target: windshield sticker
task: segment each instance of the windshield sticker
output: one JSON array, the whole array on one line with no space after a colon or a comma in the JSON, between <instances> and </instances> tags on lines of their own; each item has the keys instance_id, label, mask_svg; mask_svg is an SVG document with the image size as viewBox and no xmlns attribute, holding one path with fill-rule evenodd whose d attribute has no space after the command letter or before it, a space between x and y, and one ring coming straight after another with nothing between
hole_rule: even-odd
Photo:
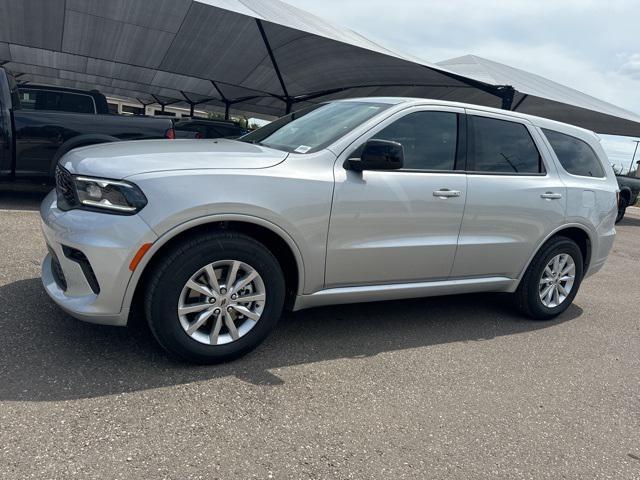
<instances>
[{"instance_id":1,"label":"windshield sticker","mask_svg":"<svg viewBox=\"0 0 640 480\"><path fill-rule=\"evenodd\" d=\"M306 153L312 149L312 147L304 145L302 145L300 146L293 151L297 153L302 153L302 154Z\"/></svg>"}]
</instances>

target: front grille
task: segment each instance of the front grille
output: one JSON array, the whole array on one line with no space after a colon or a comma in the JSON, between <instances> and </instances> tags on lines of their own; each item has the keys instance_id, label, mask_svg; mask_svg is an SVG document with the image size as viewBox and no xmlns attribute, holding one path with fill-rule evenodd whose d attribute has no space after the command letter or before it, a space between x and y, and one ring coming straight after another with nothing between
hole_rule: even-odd
<instances>
[{"instance_id":1,"label":"front grille","mask_svg":"<svg viewBox=\"0 0 640 480\"><path fill-rule=\"evenodd\" d=\"M51 258L51 262L52 272L54 280L59 288L66 292L67 288L67 282L57 256L53 250L49 246L48 248Z\"/></svg>"},{"instance_id":2,"label":"front grille","mask_svg":"<svg viewBox=\"0 0 640 480\"><path fill-rule=\"evenodd\" d=\"M69 210L78 206L78 201L75 192L74 184L72 176L65 168L58 165L55 172L56 188L58 207L62 210Z\"/></svg>"}]
</instances>

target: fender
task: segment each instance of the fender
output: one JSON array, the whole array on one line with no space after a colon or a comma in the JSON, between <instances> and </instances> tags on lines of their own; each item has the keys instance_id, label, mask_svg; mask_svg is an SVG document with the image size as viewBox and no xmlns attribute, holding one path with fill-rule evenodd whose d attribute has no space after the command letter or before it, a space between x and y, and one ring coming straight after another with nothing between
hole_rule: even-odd
<instances>
[{"instance_id":1,"label":"fender","mask_svg":"<svg viewBox=\"0 0 640 480\"><path fill-rule=\"evenodd\" d=\"M152 246L146 253L129 280L121 308L121 312L129 311L137 287L140 279L145 271L148 265L158 251L173 238L186 231L192 228L210 223L226 221L234 221L254 224L269 229L275 234L281 237L288 245L294 255L299 274L298 279L297 294L300 295L304 290L305 272L303 259L299 248L295 242L285 230L269 221L254 216L238 214L215 214L197 218L178 225L164 233L156 239Z\"/></svg>"},{"instance_id":2,"label":"fender","mask_svg":"<svg viewBox=\"0 0 640 480\"><path fill-rule=\"evenodd\" d=\"M63 143L58 149L52 160L52 163L50 167L49 176L54 179L55 173L55 169L60 159L67 153L73 149L97 144L121 141L119 139L110 135L100 134L86 134L84 135L80 135L72 138Z\"/></svg>"},{"instance_id":3,"label":"fender","mask_svg":"<svg viewBox=\"0 0 640 480\"><path fill-rule=\"evenodd\" d=\"M549 239L563 230L570 228L578 228L586 233L592 246L592 252L594 248L594 236L583 224L577 223L568 223L558 227L552 231L541 241L539 245L532 254L526 263L523 269L520 273L517 278L517 282L515 286L516 289L522 279L530 264L539 251ZM590 265L587 265L584 271L585 277L587 273Z\"/></svg>"}]
</instances>

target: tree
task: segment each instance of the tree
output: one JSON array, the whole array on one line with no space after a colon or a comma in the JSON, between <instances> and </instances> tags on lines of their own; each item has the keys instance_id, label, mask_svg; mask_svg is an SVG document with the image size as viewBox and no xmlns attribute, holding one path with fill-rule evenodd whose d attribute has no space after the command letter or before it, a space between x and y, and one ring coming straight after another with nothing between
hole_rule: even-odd
<instances>
[{"instance_id":1,"label":"tree","mask_svg":"<svg viewBox=\"0 0 640 480\"><path fill-rule=\"evenodd\" d=\"M612 163L611 165L614 171L615 175L623 175L623 169L622 165L614 164Z\"/></svg>"}]
</instances>

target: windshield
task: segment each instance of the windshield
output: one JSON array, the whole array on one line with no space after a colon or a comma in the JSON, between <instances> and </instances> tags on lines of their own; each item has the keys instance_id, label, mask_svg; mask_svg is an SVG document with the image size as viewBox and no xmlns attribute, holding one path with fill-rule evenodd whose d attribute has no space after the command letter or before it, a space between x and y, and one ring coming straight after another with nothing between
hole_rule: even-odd
<instances>
[{"instance_id":1,"label":"windshield","mask_svg":"<svg viewBox=\"0 0 640 480\"><path fill-rule=\"evenodd\" d=\"M240 139L242 141L250 143L257 143L261 145L289 152L302 153L312 153L328 146L361 124L388 108L389 104L370 102L336 102L311 107L305 110L288 115Z\"/></svg>"}]
</instances>

